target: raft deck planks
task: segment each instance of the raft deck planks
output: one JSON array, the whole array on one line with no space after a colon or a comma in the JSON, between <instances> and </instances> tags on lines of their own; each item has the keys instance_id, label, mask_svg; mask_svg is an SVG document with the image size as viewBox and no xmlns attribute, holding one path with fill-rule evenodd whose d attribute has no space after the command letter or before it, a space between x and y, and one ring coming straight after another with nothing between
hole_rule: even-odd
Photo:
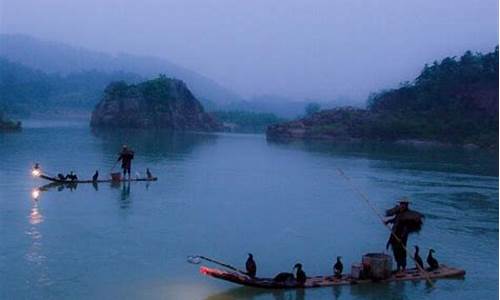
<instances>
[{"instance_id":1,"label":"raft deck planks","mask_svg":"<svg viewBox=\"0 0 500 300\"><path fill-rule=\"evenodd\" d=\"M67 180L61 180L57 178L42 174L37 177L39 177L43 179L51 181L55 183L64 184L68 184L89 183L95 183L114 182L118 182L139 181L157 181L158 177L144 178L139 178L123 179L119 180L105 179L93 181L94 180L73 180L75 181Z\"/></svg>"},{"instance_id":2,"label":"raft deck planks","mask_svg":"<svg viewBox=\"0 0 500 300\"><path fill-rule=\"evenodd\" d=\"M294 282L287 282L283 283L273 281L272 278L251 278L248 276L234 272L201 266L200 272L205 275L216 278L247 286L263 288L278 289L309 288L324 287L342 285L346 285L370 283L374 281L367 279L359 280L352 278L348 275L342 275L341 279L333 276L322 276L308 277L304 285L301 286ZM427 272L430 279L436 279L454 277L461 277L465 275L465 270L445 266L441 265L439 269ZM405 273L395 274L389 278L377 282L413 281L418 280L427 280L427 277L416 269L408 269Z\"/></svg>"}]
</instances>

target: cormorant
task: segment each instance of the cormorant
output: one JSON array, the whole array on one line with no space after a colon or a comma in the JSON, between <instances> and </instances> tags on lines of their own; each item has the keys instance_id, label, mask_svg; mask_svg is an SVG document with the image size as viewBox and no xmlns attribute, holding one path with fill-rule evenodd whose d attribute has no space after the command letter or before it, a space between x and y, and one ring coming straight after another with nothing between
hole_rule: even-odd
<instances>
[{"instance_id":1,"label":"cormorant","mask_svg":"<svg viewBox=\"0 0 500 300\"><path fill-rule=\"evenodd\" d=\"M342 258L339 256L337 256L337 260L333 268L334 272L334 276L337 278L341 278L343 269L343 265L340 259Z\"/></svg>"},{"instance_id":2,"label":"cormorant","mask_svg":"<svg viewBox=\"0 0 500 300\"><path fill-rule=\"evenodd\" d=\"M99 173L98 170L96 170L92 178L93 183L94 182L98 180Z\"/></svg>"},{"instance_id":3,"label":"cormorant","mask_svg":"<svg viewBox=\"0 0 500 300\"><path fill-rule=\"evenodd\" d=\"M299 285L304 285L304 284L306 280L307 279L306 274L302 269L302 265L299 263L297 263L294 267L294 269L298 269L296 271L296 281L297 281Z\"/></svg>"},{"instance_id":4,"label":"cormorant","mask_svg":"<svg viewBox=\"0 0 500 300\"><path fill-rule=\"evenodd\" d=\"M283 272L282 272L278 274L273 278L273 281L280 282L285 282L290 280L294 280L295 279L293 273Z\"/></svg>"},{"instance_id":5,"label":"cormorant","mask_svg":"<svg viewBox=\"0 0 500 300\"><path fill-rule=\"evenodd\" d=\"M77 175L72 171L70 171L70 173L66 175L66 179L69 179L71 181L77 181L78 179Z\"/></svg>"},{"instance_id":6,"label":"cormorant","mask_svg":"<svg viewBox=\"0 0 500 300\"><path fill-rule=\"evenodd\" d=\"M429 265L429 271L432 271L439 268L439 264L437 260L434 258L432 254L436 251L432 249L430 249L427 258L427 262Z\"/></svg>"},{"instance_id":7,"label":"cormorant","mask_svg":"<svg viewBox=\"0 0 500 300\"><path fill-rule=\"evenodd\" d=\"M146 170L147 179L148 178L149 179L153 177L151 172L150 171L148 167Z\"/></svg>"},{"instance_id":8,"label":"cormorant","mask_svg":"<svg viewBox=\"0 0 500 300\"><path fill-rule=\"evenodd\" d=\"M246 263L246 270L248 275L253 278L255 277L257 268L256 265L256 264L251 253L249 253L248 256ZM148 170L149 172L149 169Z\"/></svg>"},{"instance_id":9,"label":"cormorant","mask_svg":"<svg viewBox=\"0 0 500 300\"><path fill-rule=\"evenodd\" d=\"M424 265L422 259L419 254L419 248L416 244L415 247L414 259L416 264L416 266L417 270L424 269Z\"/></svg>"}]
</instances>

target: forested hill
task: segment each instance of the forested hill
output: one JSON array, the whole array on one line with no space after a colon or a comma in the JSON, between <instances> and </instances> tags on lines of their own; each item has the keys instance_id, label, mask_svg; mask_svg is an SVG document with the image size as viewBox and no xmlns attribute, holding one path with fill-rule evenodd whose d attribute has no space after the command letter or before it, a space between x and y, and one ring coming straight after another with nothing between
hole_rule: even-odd
<instances>
[{"instance_id":1,"label":"forested hill","mask_svg":"<svg viewBox=\"0 0 500 300\"><path fill-rule=\"evenodd\" d=\"M56 113L60 111L70 112L71 111L90 111L102 96L102 92L109 82L120 80L124 80L128 82L135 82L143 79L139 76L131 73L90 71L72 73L65 75L49 74L0 58L0 111L4 111L11 115L25 115L33 113Z\"/></svg>"},{"instance_id":2,"label":"forested hill","mask_svg":"<svg viewBox=\"0 0 500 300\"><path fill-rule=\"evenodd\" d=\"M364 139L387 140L416 139L461 144L475 144L484 147L498 147L498 108L499 101L498 46L494 51L486 54L467 52L462 57L448 57L431 65L426 65L419 76L412 82L403 83L397 88L383 91L369 96L367 109L358 109L348 108L322 111L310 117L269 127L266 134L271 137L346 139Z\"/></svg>"}]
</instances>

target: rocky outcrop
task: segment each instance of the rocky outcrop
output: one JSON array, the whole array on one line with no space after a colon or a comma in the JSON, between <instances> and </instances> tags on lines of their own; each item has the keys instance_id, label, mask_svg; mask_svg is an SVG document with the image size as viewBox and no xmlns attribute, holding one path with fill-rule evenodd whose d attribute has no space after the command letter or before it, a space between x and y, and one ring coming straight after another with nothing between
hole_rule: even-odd
<instances>
[{"instance_id":1,"label":"rocky outcrop","mask_svg":"<svg viewBox=\"0 0 500 300\"><path fill-rule=\"evenodd\" d=\"M144 128L160 128L176 130L211 131L219 130L221 127L214 118L204 112L204 108L182 81L168 78L162 75L158 78L137 84L128 84L124 82L113 82L105 90L103 99L97 105L92 114L90 125L94 127Z\"/></svg>"},{"instance_id":2,"label":"rocky outcrop","mask_svg":"<svg viewBox=\"0 0 500 300\"><path fill-rule=\"evenodd\" d=\"M308 117L284 123L268 126L266 133L267 137L271 139L322 139L347 140L355 140L363 137L364 128L371 122L374 117L365 110L357 108L347 107L327 110L315 113Z\"/></svg>"}]
</instances>

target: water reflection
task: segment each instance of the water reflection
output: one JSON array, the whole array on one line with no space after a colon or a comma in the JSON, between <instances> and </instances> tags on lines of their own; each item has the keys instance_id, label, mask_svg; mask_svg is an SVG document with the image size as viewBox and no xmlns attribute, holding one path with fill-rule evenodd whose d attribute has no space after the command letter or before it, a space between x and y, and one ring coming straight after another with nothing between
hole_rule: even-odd
<instances>
[{"instance_id":1,"label":"water reflection","mask_svg":"<svg viewBox=\"0 0 500 300\"><path fill-rule=\"evenodd\" d=\"M307 291L311 291L311 295L307 296L310 292L306 292L306 289L263 289L248 287L240 287L234 288L221 293L214 294L204 299L207 300L215 300L222 299L235 300L240 299L245 300L249 300L265 298L265 299L270 298L276 300L296 300L315 299L314 293L318 291L320 292L321 288L317 289L310 289ZM341 287L334 287L334 299L339 299L341 292Z\"/></svg>"},{"instance_id":2,"label":"water reflection","mask_svg":"<svg viewBox=\"0 0 500 300\"><path fill-rule=\"evenodd\" d=\"M48 275L48 271L46 265L47 257L43 253L42 246L43 248L43 241L42 243L43 236L39 229L40 224L45 220L39 208L39 204L36 200L31 202L33 204L28 217L29 223L31 226L26 234L30 239L30 245L25 255L25 259L35 271L33 274L37 274L35 284L45 286L52 284L52 282Z\"/></svg>"},{"instance_id":3,"label":"water reflection","mask_svg":"<svg viewBox=\"0 0 500 300\"><path fill-rule=\"evenodd\" d=\"M36 188L32 191L32 195L31 193L33 199L35 200L39 200L38 199L40 195L40 190L37 188Z\"/></svg>"},{"instance_id":4,"label":"water reflection","mask_svg":"<svg viewBox=\"0 0 500 300\"><path fill-rule=\"evenodd\" d=\"M333 299L340 299L342 292L343 287L339 286L333 286L332 289Z\"/></svg>"},{"instance_id":5,"label":"water reflection","mask_svg":"<svg viewBox=\"0 0 500 300\"><path fill-rule=\"evenodd\" d=\"M249 300L258 299L259 297L267 295L272 297L275 299L292 299L290 298L285 298L285 294L287 294L287 290L282 290L262 289L247 287L239 287L233 288L228 290L224 292L218 293L211 295L204 300L228 299L229 300L235 299Z\"/></svg>"},{"instance_id":6,"label":"water reflection","mask_svg":"<svg viewBox=\"0 0 500 300\"><path fill-rule=\"evenodd\" d=\"M123 209L128 209L131 205L132 202L130 198L130 186L131 186L130 182L123 182L122 184L120 183L117 184L112 186L114 188L120 188L121 185L120 202L120 208Z\"/></svg>"},{"instance_id":7,"label":"water reflection","mask_svg":"<svg viewBox=\"0 0 500 300\"><path fill-rule=\"evenodd\" d=\"M78 183L60 183L54 182L52 183L46 184L39 187L33 189L31 193L31 196L33 200L39 200L43 193L50 191L51 189L55 189L59 192L61 192L67 189L72 192L76 190Z\"/></svg>"},{"instance_id":8,"label":"water reflection","mask_svg":"<svg viewBox=\"0 0 500 300\"><path fill-rule=\"evenodd\" d=\"M35 225L39 224L43 222L43 217L38 207L38 203L37 201L33 201L33 203L34 203L29 216L29 220L30 224Z\"/></svg>"},{"instance_id":9,"label":"water reflection","mask_svg":"<svg viewBox=\"0 0 500 300\"><path fill-rule=\"evenodd\" d=\"M341 142L321 141L317 140L313 141L287 140L266 140L269 146L287 149L294 148L311 152L321 153L341 157L360 157L370 159L373 167L380 168L420 170L447 172L493 176L498 176L499 172L499 160L498 153L494 151L478 149L476 150L469 150L459 147L448 147L430 146L426 147L393 143L375 142Z\"/></svg>"},{"instance_id":10,"label":"water reflection","mask_svg":"<svg viewBox=\"0 0 500 300\"><path fill-rule=\"evenodd\" d=\"M242 299L247 300L260 299L289 300L299 300L323 298L329 288L332 296L331 299L400 299L407 299L410 293L409 289L414 290L423 289L426 294L432 293L435 289L434 286L424 281L409 281L407 282L379 283L371 283L356 285L349 285L307 289L292 289L288 290L278 289L263 289L248 287L239 287L230 289L223 292L217 293L209 296L204 300L229 299ZM455 280L464 280L462 278Z\"/></svg>"},{"instance_id":11,"label":"water reflection","mask_svg":"<svg viewBox=\"0 0 500 300\"><path fill-rule=\"evenodd\" d=\"M31 195L34 200L39 200L42 194L49 191L54 189L58 192L61 192L65 190L68 190L72 192L76 190L78 183L60 183L54 182L39 187L32 190ZM111 181L108 186L113 189L120 190L119 199L119 207L123 209L129 208L132 202L130 198L131 190L131 181L115 182ZM93 182L91 185L95 191L99 191L99 183ZM145 183L141 183L145 185L145 189L148 190L150 185L150 181Z\"/></svg>"},{"instance_id":12,"label":"water reflection","mask_svg":"<svg viewBox=\"0 0 500 300\"><path fill-rule=\"evenodd\" d=\"M127 144L138 154L144 155L154 159L155 161L159 161L165 158L171 158L191 153L197 147L203 145L210 145L215 143L218 137L217 134L185 132L174 132L166 130L152 129L145 130L141 129L93 129L92 132L94 135L102 140L102 149L106 154L115 155L117 151L121 148L123 144Z\"/></svg>"},{"instance_id":13,"label":"water reflection","mask_svg":"<svg viewBox=\"0 0 500 300\"><path fill-rule=\"evenodd\" d=\"M131 181L111 181L108 183L101 183L95 182L89 183L95 191L99 192L99 185L107 185L111 188L120 191L119 196L119 207L123 209L127 209L131 206L132 202L130 198L131 192ZM70 182L68 183L52 182L39 187L32 190L31 195L34 200L39 200L43 193L53 190L60 192L67 190L71 192L75 191L78 187L78 183L74 183ZM149 190L151 182L139 182L140 185L144 185L145 190Z\"/></svg>"}]
</instances>

